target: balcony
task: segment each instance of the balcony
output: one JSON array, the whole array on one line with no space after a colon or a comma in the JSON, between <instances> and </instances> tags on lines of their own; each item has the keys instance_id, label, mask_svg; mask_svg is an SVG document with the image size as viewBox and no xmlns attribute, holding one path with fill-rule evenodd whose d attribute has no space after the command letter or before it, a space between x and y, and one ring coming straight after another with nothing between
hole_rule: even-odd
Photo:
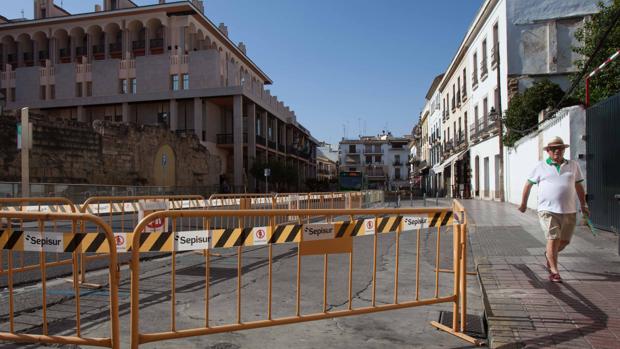
<instances>
[{"instance_id":1,"label":"balcony","mask_svg":"<svg viewBox=\"0 0 620 349\"><path fill-rule=\"evenodd\" d=\"M275 150L276 148L276 143L273 141L268 141L268 147Z\"/></svg>"},{"instance_id":2,"label":"balcony","mask_svg":"<svg viewBox=\"0 0 620 349\"><path fill-rule=\"evenodd\" d=\"M481 119L476 121L470 125L470 138L472 142L476 142L480 140L488 138L491 135L498 131L499 127L498 121L494 120Z\"/></svg>"},{"instance_id":3,"label":"balcony","mask_svg":"<svg viewBox=\"0 0 620 349\"><path fill-rule=\"evenodd\" d=\"M76 59L78 59L79 60L81 56L85 56L87 55L87 51L86 47L76 47L75 50Z\"/></svg>"},{"instance_id":4,"label":"balcony","mask_svg":"<svg viewBox=\"0 0 620 349\"><path fill-rule=\"evenodd\" d=\"M101 44L102 45L94 45L92 46L93 58L96 60L100 60L105 59L105 46Z\"/></svg>"},{"instance_id":5,"label":"balcony","mask_svg":"<svg viewBox=\"0 0 620 349\"><path fill-rule=\"evenodd\" d=\"M403 163L399 160L397 161L393 161L393 166L403 166Z\"/></svg>"},{"instance_id":6,"label":"balcony","mask_svg":"<svg viewBox=\"0 0 620 349\"><path fill-rule=\"evenodd\" d=\"M132 49L134 56L144 56L145 54L145 40L138 40L136 41L132 41Z\"/></svg>"},{"instance_id":7,"label":"balcony","mask_svg":"<svg viewBox=\"0 0 620 349\"><path fill-rule=\"evenodd\" d=\"M278 151L282 153L285 153L286 147L285 148L284 144L280 144L282 143L278 144Z\"/></svg>"},{"instance_id":8,"label":"balcony","mask_svg":"<svg viewBox=\"0 0 620 349\"><path fill-rule=\"evenodd\" d=\"M375 179L379 178L383 179L385 177L385 173L382 168L368 168L366 172L366 176L369 178L373 178Z\"/></svg>"},{"instance_id":9,"label":"balcony","mask_svg":"<svg viewBox=\"0 0 620 349\"><path fill-rule=\"evenodd\" d=\"M163 47L164 43L163 38L154 38L156 39L151 39L149 40L150 50L150 54L160 54L164 52Z\"/></svg>"},{"instance_id":10,"label":"balcony","mask_svg":"<svg viewBox=\"0 0 620 349\"><path fill-rule=\"evenodd\" d=\"M118 43L113 43L109 44L109 53L112 59L113 58L121 58L122 56L122 43L120 42L116 42Z\"/></svg>"},{"instance_id":11,"label":"balcony","mask_svg":"<svg viewBox=\"0 0 620 349\"><path fill-rule=\"evenodd\" d=\"M216 141L218 145L232 145L235 143L234 140L234 135L231 133L228 133L224 134L217 134L216 137ZM248 141L248 135L247 133L243 133L243 142L245 145Z\"/></svg>"},{"instance_id":12,"label":"balcony","mask_svg":"<svg viewBox=\"0 0 620 349\"><path fill-rule=\"evenodd\" d=\"M499 48L498 43L495 43L492 49L491 56L491 68L493 69L498 66L497 65L499 60Z\"/></svg>"},{"instance_id":13,"label":"balcony","mask_svg":"<svg viewBox=\"0 0 620 349\"><path fill-rule=\"evenodd\" d=\"M45 50L40 50L38 53L38 59L40 63L40 65L44 66L45 60L49 59L49 51Z\"/></svg>"},{"instance_id":14,"label":"balcony","mask_svg":"<svg viewBox=\"0 0 620 349\"><path fill-rule=\"evenodd\" d=\"M475 89L477 88L478 84L478 73L477 69L474 69L473 73L472 71L472 88Z\"/></svg>"},{"instance_id":15,"label":"balcony","mask_svg":"<svg viewBox=\"0 0 620 349\"><path fill-rule=\"evenodd\" d=\"M263 145L261 146L266 146L266 140L263 136L257 135L256 136L256 144Z\"/></svg>"},{"instance_id":16,"label":"balcony","mask_svg":"<svg viewBox=\"0 0 620 349\"><path fill-rule=\"evenodd\" d=\"M65 48L61 48L59 51L59 55L61 63L69 63L71 58L71 53L70 55L69 49Z\"/></svg>"},{"instance_id":17,"label":"balcony","mask_svg":"<svg viewBox=\"0 0 620 349\"><path fill-rule=\"evenodd\" d=\"M27 66L33 66L34 64L34 56L32 52L24 52L23 55L24 64Z\"/></svg>"},{"instance_id":18,"label":"balcony","mask_svg":"<svg viewBox=\"0 0 620 349\"><path fill-rule=\"evenodd\" d=\"M484 56L481 62L481 68L480 66L481 75L480 77L481 81L485 80L488 75L488 68L486 58Z\"/></svg>"}]
</instances>

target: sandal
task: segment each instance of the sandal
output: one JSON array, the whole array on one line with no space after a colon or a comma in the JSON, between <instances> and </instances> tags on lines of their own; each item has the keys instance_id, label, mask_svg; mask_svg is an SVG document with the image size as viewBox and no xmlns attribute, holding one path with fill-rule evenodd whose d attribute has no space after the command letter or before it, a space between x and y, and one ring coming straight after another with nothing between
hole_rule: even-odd
<instances>
[{"instance_id":1,"label":"sandal","mask_svg":"<svg viewBox=\"0 0 620 349\"><path fill-rule=\"evenodd\" d=\"M562 283L562 280L559 274L560 273L551 273L549 276L549 280L554 283Z\"/></svg>"}]
</instances>

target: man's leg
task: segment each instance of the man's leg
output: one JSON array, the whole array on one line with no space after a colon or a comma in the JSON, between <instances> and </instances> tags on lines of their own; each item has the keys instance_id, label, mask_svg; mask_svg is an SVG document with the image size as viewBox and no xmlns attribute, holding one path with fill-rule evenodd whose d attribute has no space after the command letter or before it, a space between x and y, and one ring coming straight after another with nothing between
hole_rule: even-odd
<instances>
[{"instance_id":1,"label":"man's leg","mask_svg":"<svg viewBox=\"0 0 620 349\"><path fill-rule=\"evenodd\" d=\"M559 248L562 240L556 239L548 239L546 246L546 257L549 263L551 273L555 274L559 273L557 265L558 261L558 256Z\"/></svg>"},{"instance_id":2,"label":"man's leg","mask_svg":"<svg viewBox=\"0 0 620 349\"><path fill-rule=\"evenodd\" d=\"M563 250L570 244L570 240L560 240L560 242L558 252L562 251Z\"/></svg>"}]
</instances>

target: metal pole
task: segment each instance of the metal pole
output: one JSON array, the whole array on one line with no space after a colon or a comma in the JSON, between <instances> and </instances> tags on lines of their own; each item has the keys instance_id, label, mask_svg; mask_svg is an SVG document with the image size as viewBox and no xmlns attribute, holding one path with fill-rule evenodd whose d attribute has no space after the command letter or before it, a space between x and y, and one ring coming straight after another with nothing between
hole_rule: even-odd
<instances>
[{"instance_id":1,"label":"metal pole","mask_svg":"<svg viewBox=\"0 0 620 349\"><path fill-rule=\"evenodd\" d=\"M436 193L436 206L438 206L438 202L439 192L438 190Z\"/></svg>"},{"instance_id":2,"label":"metal pole","mask_svg":"<svg viewBox=\"0 0 620 349\"><path fill-rule=\"evenodd\" d=\"M427 206L426 199L426 193L423 193L423 204L425 208Z\"/></svg>"},{"instance_id":3,"label":"metal pole","mask_svg":"<svg viewBox=\"0 0 620 349\"><path fill-rule=\"evenodd\" d=\"M29 172L29 164L30 136L29 113L29 108L26 107L21 109L21 170L22 192L22 197L30 197Z\"/></svg>"}]
</instances>

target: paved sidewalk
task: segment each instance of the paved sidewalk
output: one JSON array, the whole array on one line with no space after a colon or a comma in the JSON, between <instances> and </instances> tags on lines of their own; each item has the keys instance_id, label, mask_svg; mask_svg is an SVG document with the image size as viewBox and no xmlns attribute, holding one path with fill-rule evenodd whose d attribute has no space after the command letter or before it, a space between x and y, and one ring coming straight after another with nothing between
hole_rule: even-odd
<instances>
[{"instance_id":1,"label":"paved sidewalk","mask_svg":"<svg viewBox=\"0 0 620 349\"><path fill-rule=\"evenodd\" d=\"M620 258L617 254L617 237L613 233L601 232L595 238L586 227L578 227L572 242L560 255L559 264L560 273L564 281L561 285L548 282L548 274L544 267L544 237L534 210L521 214L514 205L487 201L462 200L469 213L469 235L475 262L479 272L489 325L490 348L620 348Z\"/></svg>"}]
</instances>

